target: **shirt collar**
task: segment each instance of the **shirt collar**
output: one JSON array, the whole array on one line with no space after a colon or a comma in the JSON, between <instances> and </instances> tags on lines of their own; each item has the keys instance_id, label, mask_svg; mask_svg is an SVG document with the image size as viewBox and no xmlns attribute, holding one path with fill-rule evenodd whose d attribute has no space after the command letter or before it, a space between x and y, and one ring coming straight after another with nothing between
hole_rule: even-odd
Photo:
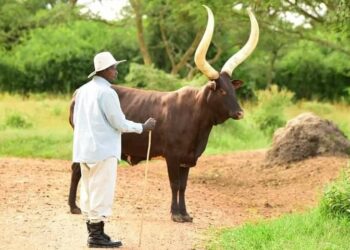
<instances>
[{"instance_id":1,"label":"shirt collar","mask_svg":"<svg viewBox=\"0 0 350 250\"><path fill-rule=\"evenodd\" d=\"M111 85L107 80L102 77L95 75L92 80L96 82L97 83L109 86L110 87Z\"/></svg>"}]
</instances>

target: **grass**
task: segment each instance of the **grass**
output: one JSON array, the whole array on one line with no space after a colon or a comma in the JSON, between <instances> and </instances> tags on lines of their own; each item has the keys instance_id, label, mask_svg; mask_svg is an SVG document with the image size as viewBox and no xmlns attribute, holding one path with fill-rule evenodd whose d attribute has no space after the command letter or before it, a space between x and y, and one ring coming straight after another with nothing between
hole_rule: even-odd
<instances>
[{"instance_id":1,"label":"grass","mask_svg":"<svg viewBox=\"0 0 350 250\"><path fill-rule=\"evenodd\" d=\"M326 187L319 203L318 207L302 214L289 214L273 220L264 220L254 223L248 223L236 228L217 229L213 229L207 232L210 239L206 244L206 249L211 250L217 249L250 250L278 250L282 249L295 250L350 249L348 239L350 232L350 160L338 179Z\"/></svg>"},{"instance_id":2,"label":"grass","mask_svg":"<svg viewBox=\"0 0 350 250\"><path fill-rule=\"evenodd\" d=\"M68 122L69 96L32 95L27 100L15 95L0 94L0 156L32 157L43 158L71 159L72 139L73 134ZM332 217L323 215L318 208L307 213L287 215L275 220L247 224L237 228L231 228L219 230L213 229L210 233L211 238L205 247L208 249L288 249L349 249L348 238L350 234L350 221L342 217ZM238 121L230 120L221 125L213 127L205 154L212 154L238 150L246 150L264 148L268 147L271 142L271 136L262 131L254 118L257 110L263 115L258 118L263 119L270 114L278 115L274 109L264 110L251 103L245 103L245 119ZM310 102L303 102L283 108L283 114L288 120L303 112L313 112L323 118L333 121L350 139L350 107L342 104L337 104ZM331 200L336 200L343 197L336 194ZM340 189L332 189L338 192Z\"/></svg>"},{"instance_id":3,"label":"grass","mask_svg":"<svg viewBox=\"0 0 350 250\"><path fill-rule=\"evenodd\" d=\"M312 250L349 249L350 220L344 217L337 218L322 215L318 208L303 214L297 214L287 215L275 220L267 221L263 221L255 224L249 223L237 228L231 229L214 230L210 232L212 240L207 244L206 249L211 250L218 249L222 250L226 249L235 250L281 250L285 249L292 250Z\"/></svg>"},{"instance_id":4,"label":"grass","mask_svg":"<svg viewBox=\"0 0 350 250\"><path fill-rule=\"evenodd\" d=\"M0 156L32 157L47 158L71 159L72 139L72 131L68 123L68 113L70 97L64 96L33 95L25 99L16 95L0 94ZM266 147L270 141L263 133L256 128L254 122L249 116L241 121L228 120L225 124L214 127L210 136L208 145L205 154L212 154L240 150L256 149Z\"/></svg>"},{"instance_id":5,"label":"grass","mask_svg":"<svg viewBox=\"0 0 350 250\"><path fill-rule=\"evenodd\" d=\"M270 138L265 135L257 126L254 122L248 113L243 120L237 121L231 119L227 121L223 124L214 127L210 135L207 147L205 153L208 154L217 154L226 152L230 152L240 150L248 150L259 149L267 147L270 143Z\"/></svg>"},{"instance_id":6,"label":"grass","mask_svg":"<svg viewBox=\"0 0 350 250\"><path fill-rule=\"evenodd\" d=\"M69 126L68 121L69 97L64 96L33 95L29 98L24 99L16 95L0 94L0 156L32 157L45 158L71 159L72 139L72 130Z\"/></svg>"},{"instance_id":7,"label":"grass","mask_svg":"<svg viewBox=\"0 0 350 250\"><path fill-rule=\"evenodd\" d=\"M72 131L60 131L48 130L40 129L39 131L34 129L23 130L17 129L6 129L5 131L1 131L0 134L1 141L0 146L0 155L3 156L28 157L35 158L44 158L67 159L71 159L72 151Z\"/></svg>"},{"instance_id":8,"label":"grass","mask_svg":"<svg viewBox=\"0 0 350 250\"><path fill-rule=\"evenodd\" d=\"M0 156L36 157L47 158L71 159L72 137L72 131L68 123L68 113L70 100L70 96L52 96L45 94L37 94L25 99L16 95L0 94ZM213 154L243 150L249 150L267 148L271 142L272 136L262 131L257 123L255 113L258 111L263 114L263 118L272 115L276 116L278 112L274 109L268 110L261 110L261 103L258 108L255 104L247 103L242 105L245 109L245 119L237 121L231 119L220 125L214 127L210 135L205 154ZM284 109L283 114L287 119L291 119L302 112L311 111L324 118L330 119L338 125L350 139L350 107L345 105L313 102L300 102L295 105L289 106ZM273 96L278 96L278 93L269 93L265 91L266 100L272 100Z\"/></svg>"},{"instance_id":9,"label":"grass","mask_svg":"<svg viewBox=\"0 0 350 250\"><path fill-rule=\"evenodd\" d=\"M297 104L290 107L286 109L286 113L289 119L296 116L302 112L312 112L321 117L329 120L335 123L344 133L349 139L350 137L350 106L348 105L336 103L335 104L315 102L316 101L305 101L299 102Z\"/></svg>"}]
</instances>

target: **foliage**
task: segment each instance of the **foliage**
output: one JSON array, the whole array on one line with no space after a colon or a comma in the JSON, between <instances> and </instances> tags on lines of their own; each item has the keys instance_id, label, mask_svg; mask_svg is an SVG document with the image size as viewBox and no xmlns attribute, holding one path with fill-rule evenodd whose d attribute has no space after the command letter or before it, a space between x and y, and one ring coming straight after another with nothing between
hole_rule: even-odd
<instances>
[{"instance_id":1,"label":"foliage","mask_svg":"<svg viewBox=\"0 0 350 250\"><path fill-rule=\"evenodd\" d=\"M247 250L266 249L272 250L283 249L295 250L302 249L308 250L331 249L348 249L348 236L350 232L350 220L343 218L332 218L323 216L318 208L309 212L302 214L294 214L284 216L278 219L263 221L256 223L248 223L237 228L230 228L217 231L211 233L212 237L208 240L206 250L223 249Z\"/></svg>"},{"instance_id":2,"label":"foliage","mask_svg":"<svg viewBox=\"0 0 350 250\"><path fill-rule=\"evenodd\" d=\"M295 93L297 99L315 99L322 100L326 99L331 100L339 100L340 97L345 95L346 88L350 81L350 72L349 74L350 64L349 57L332 50L323 48L317 48L309 42L299 42L294 48L289 50L279 62L277 68L277 72L275 81L281 86L285 86Z\"/></svg>"},{"instance_id":3,"label":"foliage","mask_svg":"<svg viewBox=\"0 0 350 250\"><path fill-rule=\"evenodd\" d=\"M130 86L140 88L168 91L179 89L181 87L180 80L176 77L172 75L168 74L161 70L157 69L153 66L139 65L141 64L131 63L130 66L130 70L128 74L125 78L126 83Z\"/></svg>"},{"instance_id":4,"label":"foliage","mask_svg":"<svg viewBox=\"0 0 350 250\"><path fill-rule=\"evenodd\" d=\"M30 123L26 117L18 113L12 113L6 117L4 127L15 128L27 128L32 127L32 123Z\"/></svg>"},{"instance_id":5,"label":"foliage","mask_svg":"<svg viewBox=\"0 0 350 250\"><path fill-rule=\"evenodd\" d=\"M34 156L39 157L67 159L71 159L72 131L68 122L68 112L71 95L51 95L47 93L41 94L30 94L26 99L18 95L0 94L0 155L30 157ZM239 121L229 120L219 126L214 127L211 132L205 154L214 154L232 151L257 149L266 148L271 142L271 136L268 136L264 131L260 129L255 117L257 112L262 112L263 102L271 102L271 95L281 95L281 91L275 93L266 91L265 98L261 98L259 103L253 102L244 102L242 105L245 111L245 118ZM320 113L321 117L334 121L350 138L350 119L348 115L350 108L347 106L339 104L320 104L305 102L299 102L295 105L284 108L281 116L287 119L294 117L302 112L310 111L309 107L327 107L331 112ZM17 114L28 123L33 125L24 129L5 126L6 120L13 114ZM203 83L204 78L200 77L193 82L185 82L193 86L198 86ZM283 105L280 100L276 106ZM37 145L41 145L39 149Z\"/></svg>"},{"instance_id":6,"label":"foliage","mask_svg":"<svg viewBox=\"0 0 350 250\"><path fill-rule=\"evenodd\" d=\"M327 187L321 199L319 207L311 211L301 214L286 215L280 218L272 220L260 221L256 223L248 223L237 228L229 228L210 232L211 238L206 245L206 249L242 249L247 250L252 249L308 249L312 250L321 249L348 249L347 237L350 232L350 184L349 165L339 179Z\"/></svg>"},{"instance_id":7,"label":"foliage","mask_svg":"<svg viewBox=\"0 0 350 250\"><path fill-rule=\"evenodd\" d=\"M2 125L0 131L0 156L37 157L67 159L71 159L72 139L72 131L68 122L69 96L55 96L44 94L36 95L32 94L26 98L16 95L0 94L0 124Z\"/></svg>"},{"instance_id":8,"label":"foliage","mask_svg":"<svg viewBox=\"0 0 350 250\"><path fill-rule=\"evenodd\" d=\"M109 50L118 58L129 58L130 53L137 49L131 38L134 34L133 29L118 28L101 23L89 21L76 21L68 25L54 25L43 28L36 29L31 31L29 36L24 40L25 42L15 47L11 53L3 51L1 56L4 63L0 63L0 68L4 75L0 77L0 89L4 91L17 92L25 94L29 92L40 92L47 91L55 93L63 92L68 93L87 81L87 75L93 70L92 59L95 53L105 50ZM125 74L126 66L121 65L118 69L122 78ZM75 46L65 46L72 43Z\"/></svg>"},{"instance_id":9,"label":"foliage","mask_svg":"<svg viewBox=\"0 0 350 250\"><path fill-rule=\"evenodd\" d=\"M254 91L267 88L274 83L295 92L296 99L306 99L340 101L349 104L350 60L349 34L350 30L350 5L346 0L328 1L321 0L305 1L263 1L232 1L216 0L204 1L134 0L142 5L143 34L152 59L154 68L191 81L201 75L196 68L193 58L194 50L206 24L207 14L201 4L207 4L213 11L216 23L211 45L206 58L215 69L220 70L226 61L245 44L249 35L249 19L245 10L250 4L253 8L260 26L260 38L255 52L233 72L232 78L244 80L245 84L238 94L245 99L255 99ZM26 0L22 1L0 0L0 91L16 92L26 95L30 92L70 92L87 81L86 76L92 69L92 59L95 53L104 50L109 50L119 59L126 59L130 62L141 63L142 58L137 41L138 34L134 22L135 15L130 7L124 10L124 19L109 22L100 20L97 16L82 14L79 6L67 0ZM123 81L129 70L129 64L121 64L119 68L119 81ZM143 77L130 69L140 85L145 84L140 81ZM293 22L285 16L295 16L294 20L303 20L302 24ZM165 90L171 88L164 82Z\"/></svg>"},{"instance_id":10,"label":"foliage","mask_svg":"<svg viewBox=\"0 0 350 250\"><path fill-rule=\"evenodd\" d=\"M201 32L204 28L206 24L206 20L207 16L205 10L198 1L193 0L187 1L182 0L178 1L170 1L155 0L151 1L144 1L144 13L147 17L145 28L147 33L147 39L149 44L151 44L150 49L154 64L170 73L174 68L183 58L185 54L195 39L197 32ZM206 1L205 4L211 6L217 19L221 18L218 10L224 6L229 7L229 3L224 3L221 1ZM216 27L216 43L223 43L226 41L218 38L220 30L224 29L225 23L221 22L222 25ZM186 59L188 68L193 68L193 55ZM178 72L181 76L185 76L189 69L184 67ZM217 48L213 48L208 54L208 59L214 56Z\"/></svg>"},{"instance_id":11,"label":"foliage","mask_svg":"<svg viewBox=\"0 0 350 250\"><path fill-rule=\"evenodd\" d=\"M261 131L255 122L252 118L250 114L250 110L246 110L244 119L239 121L229 120L222 124L213 128L210 134L208 145L204 153L211 154L215 154L243 150L248 150L264 148L270 143L270 139Z\"/></svg>"},{"instance_id":12,"label":"foliage","mask_svg":"<svg viewBox=\"0 0 350 250\"><path fill-rule=\"evenodd\" d=\"M44 27L53 24L64 23L79 19L78 8L72 9L70 5L62 3L68 1L64 0L28 0L22 1L4 0L0 0L0 44L2 44L5 49L10 50L16 45L20 43L23 36L24 36L31 30L40 27Z\"/></svg>"},{"instance_id":13,"label":"foliage","mask_svg":"<svg viewBox=\"0 0 350 250\"><path fill-rule=\"evenodd\" d=\"M349 170L350 164L347 169L342 174L338 180L332 183L327 187L321 200L321 207L322 211L325 215L334 216L344 216L350 219L350 174Z\"/></svg>"},{"instance_id":14,"label":"foliage","mask_svg":"<svg viewBox=\"0 0 350 250\"><path fill-rule=\"evenodd\" d=\"M286 118L284 114L284 109L291 104L292 96L293 98L293 93L283 89L280 91L276 85L272 85L269 89L262 91L258 91L257 95L258 101L258 108L254 111L253 118L256 122L259 128L267 134L265 135L271 136L277 128L284 126L286 122Z\"/></svg>"},{"instance_id":15,"label":"foliage","mask_svg":"<svg viewBox=\"0 0 350 250\"><path fill-rule=\"evenodd\" d=\"M6 131L0 133L0 155L4 156L42 158L47 158L64 159L68 160L71 159L72 151L72 132L69 130L62 130L45 129L41 128L37 129L32 129L30 128L25 130L17 129L6 129Z\"/></svg>"}]
</instances>

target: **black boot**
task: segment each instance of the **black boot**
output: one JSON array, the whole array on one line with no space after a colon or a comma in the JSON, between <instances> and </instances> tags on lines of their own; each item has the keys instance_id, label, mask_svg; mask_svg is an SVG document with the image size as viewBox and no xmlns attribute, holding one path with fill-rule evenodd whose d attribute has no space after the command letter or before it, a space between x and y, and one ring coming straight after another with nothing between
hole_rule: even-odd
<instances>
[{"instance_id":1,"label":"black boot","mask_svg":"<svg viewBox=\"0 0 350 250\"><path fill-rule=\"evenodd\" d=\"M111 240L110 236L108 236L108 235L104 233L104 222L102 222L103 224L103 232L102 232L104 237L109 241ZM90 224L90 221L87 221L86 223L88 231L89 235L90 233L90 229L88 224Z\"/></svg>"},{"instance_id":2,"label":"black boot","mask_svg":"<svg viewBox=\"0 0 350 250\"><path fill-rule=\"evenodd\" d=\"M115 241L107 240L105 236L103 234L104 228L104 224L101 220L101 222L95 223L87 223L88 230L89 234L88 241L88 247L91 248L117 248L121 246L123 246L122 245L121 241Z\"/></svg>"}]
</instances>

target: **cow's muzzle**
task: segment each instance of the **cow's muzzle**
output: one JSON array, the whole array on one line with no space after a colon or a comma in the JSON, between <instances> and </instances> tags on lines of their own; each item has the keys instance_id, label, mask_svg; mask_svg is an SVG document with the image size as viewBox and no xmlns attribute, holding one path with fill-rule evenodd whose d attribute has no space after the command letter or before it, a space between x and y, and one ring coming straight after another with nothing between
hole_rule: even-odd
<instances>
[{"instance_id":1,"label":"cow's muzzle","mask_svg":"<svg viewBox=\"0 0 350 250\"><path fill-rule=\"evenodd\" d=\"M244 111L238 111L236 112L230 112L230 117L236 120L239 120L244 118Z\"/></svg>"}]
</instances>

